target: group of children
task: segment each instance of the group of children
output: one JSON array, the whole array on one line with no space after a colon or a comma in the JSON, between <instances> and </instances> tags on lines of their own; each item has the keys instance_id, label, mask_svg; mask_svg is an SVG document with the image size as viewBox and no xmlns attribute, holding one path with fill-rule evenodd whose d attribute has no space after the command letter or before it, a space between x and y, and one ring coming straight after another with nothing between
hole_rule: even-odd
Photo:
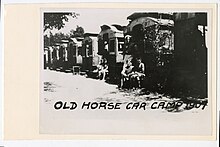
<instances>
[{"instance_id":1,"label":"group of children","mask_svg":"<svg viewBox=\"0 0 220 147\"><path fill-rule=\"evenodd\" d=\"M142 64L141 58L136 58L134 59L126 60L123 66L123 68L121 74L121 79L119 87L122 88L131 88L136 87L141 88L141 82L142 80L145 76L145 66L143 62Z\"/></svg>"},{"instance_id":2,"label":"group of children","mask_svg":"<svg viewBox=\"0 0 220 147\"><path fill-rule=\"evenodd\" d=\"M142 64L141 58L136 58L132 59L130 58L126 60L125 60L122 71L121 72L121 79L120 81L119 88L130 88L128 89L135 87L141 88L141 82L145 76L145 66L143 62ZM108 66L106 58L102 59L100 63L97 67L98 78L101 80L105 80L108 73Z\"/></svg>"}]
</instances>

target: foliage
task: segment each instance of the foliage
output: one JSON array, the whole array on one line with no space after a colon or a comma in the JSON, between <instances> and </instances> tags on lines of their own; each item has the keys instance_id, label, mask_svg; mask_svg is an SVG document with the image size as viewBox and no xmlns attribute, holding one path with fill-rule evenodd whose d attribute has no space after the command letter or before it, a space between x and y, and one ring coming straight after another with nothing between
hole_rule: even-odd
<instances>
[{"instance_id":1,"label":"foliage","mask_svg":"<svg viewBox=\"0 0 220 147\"><path fill-rule=\"evenodd\" d=\"M74 12L70 13L53 13L55 12L51 13L46 13L48 12L44 13L44 31L48 30L46 29L51 29L51 30L55 28L59 30L64 27L66 21L67 23L69 19L68 16L70 16L74 18L78 18L76 17L80 15Z\"/></svg>"},{"instance_id":2,"label":"foliage","mask_svg":"<svg viewBox=\"0 0 220 147\"><path fill-rule=\"evenodd\" d=\"M70 30L70 37L83 37L84 33L84 31L83 27L77 25L77 26L76 30L72 30L74 29Z\"/></svg>"},{"instance_id":3,"label":"foliage","mask_svg":"<svg viewBox=\"0 0 220 147\"><path fill-rule=\"evenodd\" d=\"M62 42L60 41L64 39L69 39L70 36L66 34L60 32L53 35L51 32L49 36L45 35L44 36L44 47L56 45L56 43Z\"/></svg>"},{"instance_id":4,"label":"foliage","mask_svg":"<svg viewBox=\"0 0 220 147\"><path fill-rule=\"evenodd\" d=\"M168 30L161 30L159 26L155 26L155 28L153 25L153 28L147 29L145 32L145 38L148 46L151 46L151 50L152 49L157 52L163 53L168 52L173 49L173 41L170 41L173 39L172 35L172 31Z\"/></svg>"}]
</instances>

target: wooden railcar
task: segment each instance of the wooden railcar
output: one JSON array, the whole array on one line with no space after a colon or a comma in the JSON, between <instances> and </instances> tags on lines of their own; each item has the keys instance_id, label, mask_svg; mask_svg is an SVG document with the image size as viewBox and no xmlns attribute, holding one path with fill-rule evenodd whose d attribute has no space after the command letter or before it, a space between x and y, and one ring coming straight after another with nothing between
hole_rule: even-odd
<instances>
[{"instance_id":1,"label":"wooden railcar","mask_svg":"<svg viewBox=\"0 0 220 147\"><path fill-rule=\"evenodd\" d=\"M44 49L44 69L48 69L47 68L51 69L55 69L57 66L57 46L49 46L45 48Z\"/></svg>"},{"instance_id":2,"label":"wooden railcar","mask_svg":"<svg viewBox=\"0 0 220 147\"><path fill-rule=\"evenodd\" d=\"M123 60L123 53L124 41L124 37L123 30L119 30L115 25L107 26L109 25L105 25L101 26L101 31L98 36L98 54L102 56L105 59L107 59L107 63L109 67L109 77L111 81L114 81L118 79L121 71Z\"/></svg>"},{"instance_id":3,"label":"wooden railcar","mask_svg":"<svg viewBox=\"0 0 220 147\"><path fill-rule=\"evenodd\" d=\"M52 62L51 59L51 52L49 47L45 47L44 50L44 69L50 68Z\"/></svg>"},{"instance_id":4,"label":"wooden railcar","mask_svg":"<svg viewBox=\"0 0 220 147\"><path fill-rule=\"evenodd\" d=\"M69 41L67 39L63 40L60 40L62 41L57 43L59 46L57 49L58 54L57 54L56 58L57 56L57 61L58 63L57 62L58 67L57 65L56 70L64 71L68 69L68 60L67 56L68 58L67 54L68 56L68 51L67 49Z\"/></svg>"},{"instance_id":5,"label":"wooden railcar","mask_svg":"<svg viewBox=\"0 0 220 147\"><path fill-rule=\"evenodd\" d=\"M83 63L82 58L82 42L84 38L80 37L75 37L73 38L69 38L67 48L67 55L68 65L68 69L72 69L74 65L75 66L82 66Z\"/></svg>"},{"instance_id":6,"label":"wooden railcar","mask_svg":"<svg viewBox=\"0 0 220 147\"><path fill-rule=\"evenodd\" d=\"M140 57L145 65L145 69L146 79L145 86L150 88L157 89L162 87L166 81L170 70L170 66L173 59L174 43L174 35L173 30L174 26L173 15L168 13L134 13L126 18L129 19L129 23L126 28L124 32L125 36L130 36L126 38L125 45L125 55L131 55L133 58Z\"/></svg>"},{"instance_id":7,"label":"wooden railcar","mask_svg":"<svg viewBox=\"0 0 220 147\"><path fill-rule=\"evenodd\" d=\"M200 97L207 97L207 90L208 92L207 85L207 59L208 53L206 45L207 18L207 13L197 13L192 12L192 13L173 13L175 25L174 32L175 38L175 42L174 46L175 48L174 52L175 56L175 66L173 72L172 79L170 83L171 86L176 88L175 91L179 90L191 95L192 93Z\"/></svg>"},{"instance_id":8,"label":"wooden railcar","mask_svg":"<svg viewBox=\"0 0 220 147\"><path fill-rule=\"evenodd\" d=\"M86 71L90 71L92 70L99 64L101 57L102 56L98 55L98 37L97 39L98 34L92 33L85 33L84 36L84 38L82 42L82 56L83 62L82 69Z\"/></svg>"}]
</instances>

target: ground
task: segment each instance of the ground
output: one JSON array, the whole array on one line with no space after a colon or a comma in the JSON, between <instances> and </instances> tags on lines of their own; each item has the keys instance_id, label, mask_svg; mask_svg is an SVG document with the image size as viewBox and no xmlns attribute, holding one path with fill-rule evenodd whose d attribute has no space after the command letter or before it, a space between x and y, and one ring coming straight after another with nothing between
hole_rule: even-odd
<instances>
[{"instance_id":1,"label":"ground","mask_svg":"<svg viewBox=\"0 0 220 147\"><path fill-rule=\"evenodd\" d=\"M95 133L99 134L104 132L112 134L157 134L176 133L176 131L180 134L189 133L193 134L206 133L204 134L210 133L210 107L199 104L199 101L194 98L187 98L191 100L192 104L187 106L186 102L186 98L171 98L170 96L156 93L147 92L143 89L129 90L119 90L116 85L109 84L104 81L88 78L84 76L48 70L44 70L42 74L42 95L40 103L40 119L41 117L40 128L41 132L46 133L65 134L74 133L84 134L85 133ZM102 107L99 109L82 109L81 105L84 103L100 103L102 102L115 104L120 102L120 109L108 109L108 107ZM62 109L64 108L55 109L55 104L61 101L68 109ZM77 108L70 110L71 106L74 101L77 105ZM143 107L138 106L138 104L143 104ZM110 130L108 126L112 126ZM200 124L201 121L205 123ZM60 104L56 106L61 106Z\"/></svg>"}]
</instances>

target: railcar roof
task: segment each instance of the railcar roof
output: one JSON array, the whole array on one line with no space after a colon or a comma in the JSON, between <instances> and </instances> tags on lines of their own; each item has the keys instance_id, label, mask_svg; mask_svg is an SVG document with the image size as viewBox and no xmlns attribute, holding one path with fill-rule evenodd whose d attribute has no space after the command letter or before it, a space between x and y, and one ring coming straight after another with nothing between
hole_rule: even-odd
<instances>
[{"instance_id":1,"label":"railcar roof","mask_svg":"<svg viewBox=\"0 0 220 147\"><path fill-rule=\"evenodd\" d=\"M165 25L172 26L174 25L174 21L169 19L158 19L150 17L149 18L151 19L156 22L157 22L161 25Z\"/></svg>"},{"instance_id":2,"label":"railcar roof","mask_svg":"<svg viewBox=\"0 0 220 147\"><path fill-rule=\"evenodd\" d=\"M99 35L96 33L85 33L84 36L88 36L97 37Z\"/></svg>"},{"instance_id":3,"label":"railcar roof","mask_svg":"<svg viewBox=\"0 0 220 147\"><path fill-rule=\"evenodd\" d=\"M70 39L74 44L81 45L83 43L81 42L82 40L81 41L82 38L79 39L75 37L76 38L70 38Z\"/></svg>"},{"instance_id":4,"label":"railcar roof","mask_svg":"<svg viewBox=\"0 0 220 147\"><path fill-rule=\"evenodd\" d=\"M138 18L143 17L149 17L156 18L169 19L173 19L173 14L168 12L166 13L151 12L136 12L127 17L127 19L132 20L132 21Z\"/></svg>"},{"instance_id":5,"label":"railcar roof","mask_svg":"<svg viewBox=\"0 0 220 147\"><path fill-rule=\"evenodd\" d=\"M113 25L102 25L101 27L101 31L104 31L110 29L115 32L123 32L123 31L118 29L118 26L120 26L115 24Z\"/></svg>"}]
</instances>

